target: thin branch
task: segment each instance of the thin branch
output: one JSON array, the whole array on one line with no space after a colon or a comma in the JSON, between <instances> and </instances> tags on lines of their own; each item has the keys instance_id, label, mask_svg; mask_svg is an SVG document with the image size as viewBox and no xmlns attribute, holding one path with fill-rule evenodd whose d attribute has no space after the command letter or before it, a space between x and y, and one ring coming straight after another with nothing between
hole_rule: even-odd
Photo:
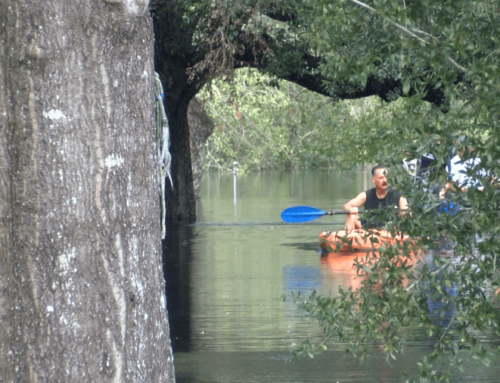
<instances>
[{"instance_id":1,"label":"thin branch","mask_svg":"<svg viewBox=\"0 0 500 383\"><path fill-rule=\"evenodd\" d=\"M432 39L436 42L439 42L439 39L432 35L426 32L420 30L414 29L412 29L413 32L422 34Z\"/></svg>"},{"instance_id":2,"label":"thin branch","mask_svg":"<svg viewBox=\"0 0 500 383\"><path fill-rule=\"evenodd\" d=\"M424 45L426 45L429 43L427 41L418 36L414 33L400 24L387 18L388 21L403 32L419 41ZM463 73L468 73L467 69L459 64L453 59L447 55L446 60L459 71ZM358 0L347 0L353 3L374 13L379 13L377 10L366 4ZM437 41L439 41L436 37L432 37ZM428 33L427 35L431 36Z\"/></svg>"},{"instance_id":3,"label":"thin branch","mask_svg":"<svg viewBox=\"0 0 500 383\"><path fill-rule=\"evenodd\" d=\"M500 50L500 49L497 49L493 51L485 57L485 61L492 55L499 52Z\"/></svg>"}]
</instances>

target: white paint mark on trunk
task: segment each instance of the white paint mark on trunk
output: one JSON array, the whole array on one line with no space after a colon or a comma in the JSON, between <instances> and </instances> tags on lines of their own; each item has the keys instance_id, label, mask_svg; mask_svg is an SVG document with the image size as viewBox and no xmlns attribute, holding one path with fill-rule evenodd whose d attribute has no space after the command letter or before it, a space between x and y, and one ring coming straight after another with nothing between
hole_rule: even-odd
<instances>
[{"instance_id":1,"label":"white paint mark on trunk","mask_svg":"<svg viewBox=\"0 0 500 383\"><path fill-rule=\"evenodd\" d=\"M71 268L71 264L72 260L76 257L76 249L73 247L71 250L66 253L59 255L58 260L59 264L59 268L63 274L65 274L69 272Z\"/></svg>"},{"instance_id":2,"label":"white paint mark on trunk","mask_svg":"<svg viewBox=\"0 0 500 383\"><path fill-rule=\"evenodd\" d=\"M115 247L117 251L118 255L118 261L121 277L125 280L124 255L122 241L120 233L117 233L115 239ZM119 306L119 314L121 326L121 335L123 344L125 344L126 315L126 306L125 297L123 291L121 291L121 296L122 302Z\"/></svg>"},{"instance_id":3,"label":"white paint mark on trunk","mask_svg":"<svg viewBox=\"0 0 500 383\"><path fill-rule=\"evenodd\" d=\"M167 309L166 302L164 294L163 293L160 297L161 307L165 310Z\"/></svg>"},{"instance_id":4,"label":"white paint mark on trunk","mask_svg":"<svg viewBox=\"0 0 500 383\"><path fill-rule=\"evenodd\" d=\"M108 341L112 348L112 355L113 355L111 363L114 361L115 368L114 370L114 374L112 382L121 383L121 379L123 367L122 357L122 353L118 351L116 346L116 342L114 341L112 332L108 328L107 335ZM107 361L108 367L111 367L109 359Z\"/></svg>"},{"instance_id":5,"label":"white paint mark on trunk","mask_svg":"<svg viewBox=\"0 0 500 383\"><path fill-rule=\"evenodd\" d=\"M105 65L104 63L101 63L100 69L101 69L102 80L104 93L106 111L107 115L107 120L108 122L111 118L112 108L111 104L111 100L109 86L109 80Z\"/></svg>"},{"instance_id":6,"label":"white paint mark on trunk","mask_svg":"<svg viewBox=\"0 0 500 383\"><path fill-rule=\"evenodd\" d=\"M62 111L61 110L51 109L48 111L44 111L43 114L44 117L51 120L55 120L66 119L66 117Z\"/></svg>"},{"instance_id":7,"label":"white paint mark on trunk","mask_svg":"<svg viewBox=\"0 0 500 383\"><path fill-rule=\"evenodd\" d=\"M104 162L106 167L111 168L115 166L119 167L124 164L124 158L118 155L112 154L105 158Z\"/></svg>"},{"instance_id":8,"label":"white paint mark on trunk","mask_svg":"<svg viewBox=\"0 0 500 383\"><path fill-rule=\"evenodd\" d=\"M109 283L116 303L118 314L118 323L117 323L121 336L121 347L125 346L126 320L126 299L122 281L124 277L123 274L117 274L110 266L106 254L103 254L102 258L105 271L108 276ZM113 337L109 338L113 345L114 351L116 355L117 372L118 374L115 378L117 382L120 382L121 372L121 353L117 352ZM121 243L121 238L118 234L115 240L115 246L117 249L119 263L123 263L123 249ZM122 270L123 265L119 265L120 269L120 273L125 273Z\"/></svg>"},{"instance_id":9,"label":"white paint mark on trunk","mask_svg":"<svg viewBox=\"0 0 500 383\"><path fill-rule=\"evenodd\" d=\"M102 160L101 137L101 130L99 125L96 121L95 111L93 105L92 105L90 109L91 119L92 123L95 127L95 149L97 166L97 170L95 174L95 204L101 217L103 223L106 223L106 215L103 207L102 207L100 198L102 179L102 169L104 165Z\"/></svg>"}]
</instances>

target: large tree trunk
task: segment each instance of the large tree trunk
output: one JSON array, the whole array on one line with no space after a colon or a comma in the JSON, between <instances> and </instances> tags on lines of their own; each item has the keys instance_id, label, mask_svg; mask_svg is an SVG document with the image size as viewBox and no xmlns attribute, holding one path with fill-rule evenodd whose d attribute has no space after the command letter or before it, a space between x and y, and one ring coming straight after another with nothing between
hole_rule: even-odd
<instances>
[{"instance_id":1,"label":"large tree trunk","mask_svg":"<svg viewBox=\"0 0 500 383\"><path fill-rule=\"evenodd\" d=\"M148 0L72 0L3 0L0 4L0 376L3 382L174 382L174 377L161 260L159 188L155 151L154 104L153 29L147 10Z\"/></svg>"}]
</instances>

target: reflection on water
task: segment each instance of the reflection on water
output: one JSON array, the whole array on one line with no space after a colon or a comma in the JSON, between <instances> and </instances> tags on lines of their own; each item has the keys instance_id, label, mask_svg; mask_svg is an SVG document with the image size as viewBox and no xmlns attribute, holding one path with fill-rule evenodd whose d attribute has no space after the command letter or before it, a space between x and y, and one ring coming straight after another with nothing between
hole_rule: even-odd
<instances>
[{"instance_id":1,"label":"reflection on water","mask_svg":"<svg viewBox=\"0 0 500 383\"><path fill-rule=\"evenodd\" d=\"M304 360L285 363L290 355L290 349L307 337L313 341L321 338L322 333L316 324L304 320L303 315L288 298L284 303L280 297L298 291L307 297L314 289L322 294L337 295L339 286L356 288L363 281L352 266L354 259L364 254L341 255L337 254L322 255L319 250L318 234L323 231L342 227L343 216L328 216L306 224L283 225L279 218L282 210L293 205L309 205L325 210L340 210L343 203L362 189L368 178L366 174L320 171L299 173L281 173L238 175L237 204L234 205L232 175L224 176L210 175L204 178L197 225L169 227L164 247L169 316L174 351L177 382L210 383L257 382L404 382L401 370L414 368L416 360L431 347L421 333L415 332L404 353L396 362L389 362L376 346L363 366L353 357L345 357L343 344L332 345L326 354L313 360ZM495 368L478 370L472 367L454 381L478 381L490 381L495 375Z\"/></svg>"},{"instance_id":2,"label":"reflection on water","mask_svg":"<svg viewBox=\"0 0 500 383\"><path fill-rule=\"evenodd\" d=\"M321 265L326 266L321 269L331 275L331 278L335 280L335 284L344 287L352 287L352 289L356 289L360 287L363 276L358 274L357 269L355 265L355 261L358 260L358 262L363 263L366 257L366 253L354 252L343 252L339 253L325 253L321 255L320 260Z\"/></svg>"}]
</instances>

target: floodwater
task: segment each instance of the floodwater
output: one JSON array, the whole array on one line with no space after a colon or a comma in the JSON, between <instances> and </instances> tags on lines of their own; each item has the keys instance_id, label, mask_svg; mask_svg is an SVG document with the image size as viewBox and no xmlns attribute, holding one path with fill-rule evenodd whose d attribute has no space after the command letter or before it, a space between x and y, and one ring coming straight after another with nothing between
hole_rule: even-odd
<instances>
[{"instance_id":1,"label":"floodwater","mask_svg":"<svg viewBox=\"0 0 500 383\"><path fill-rule=\"evenodd\" d=\"M280 214L286 207L306 205L326 210L340 210L343 203L371 185L370 177L364 172L319 171L277 172L241 175L236 176L236 195L233 175L206 174L203 179L196 225L169 227L164 247L168 307L177 383L208 383L391 382L405 382L404 372L416 374L416 364L424 354L432 351L432 346L422 333L414 332L404 351L396 360L389 359L374 345L368 359L362 364L352 356L345 356L343 344L329 345L328 351L319 357L290 361L292 348L307 337L312 341L321 338L321 330L316 323L307 321L289 298L284 303L281 297L300 290L307 297L314 289L322 294L337 294L339 287L358 286L360 279L352 268L353 257L324 256L319 251L318 235L322 230L341 229L344 216L326 216L305 224L282 224ZM451 382L497 382L500 378L500 367L477 368L471 363L463 373L456 373Z\"/></svg>"}]
</instances>

